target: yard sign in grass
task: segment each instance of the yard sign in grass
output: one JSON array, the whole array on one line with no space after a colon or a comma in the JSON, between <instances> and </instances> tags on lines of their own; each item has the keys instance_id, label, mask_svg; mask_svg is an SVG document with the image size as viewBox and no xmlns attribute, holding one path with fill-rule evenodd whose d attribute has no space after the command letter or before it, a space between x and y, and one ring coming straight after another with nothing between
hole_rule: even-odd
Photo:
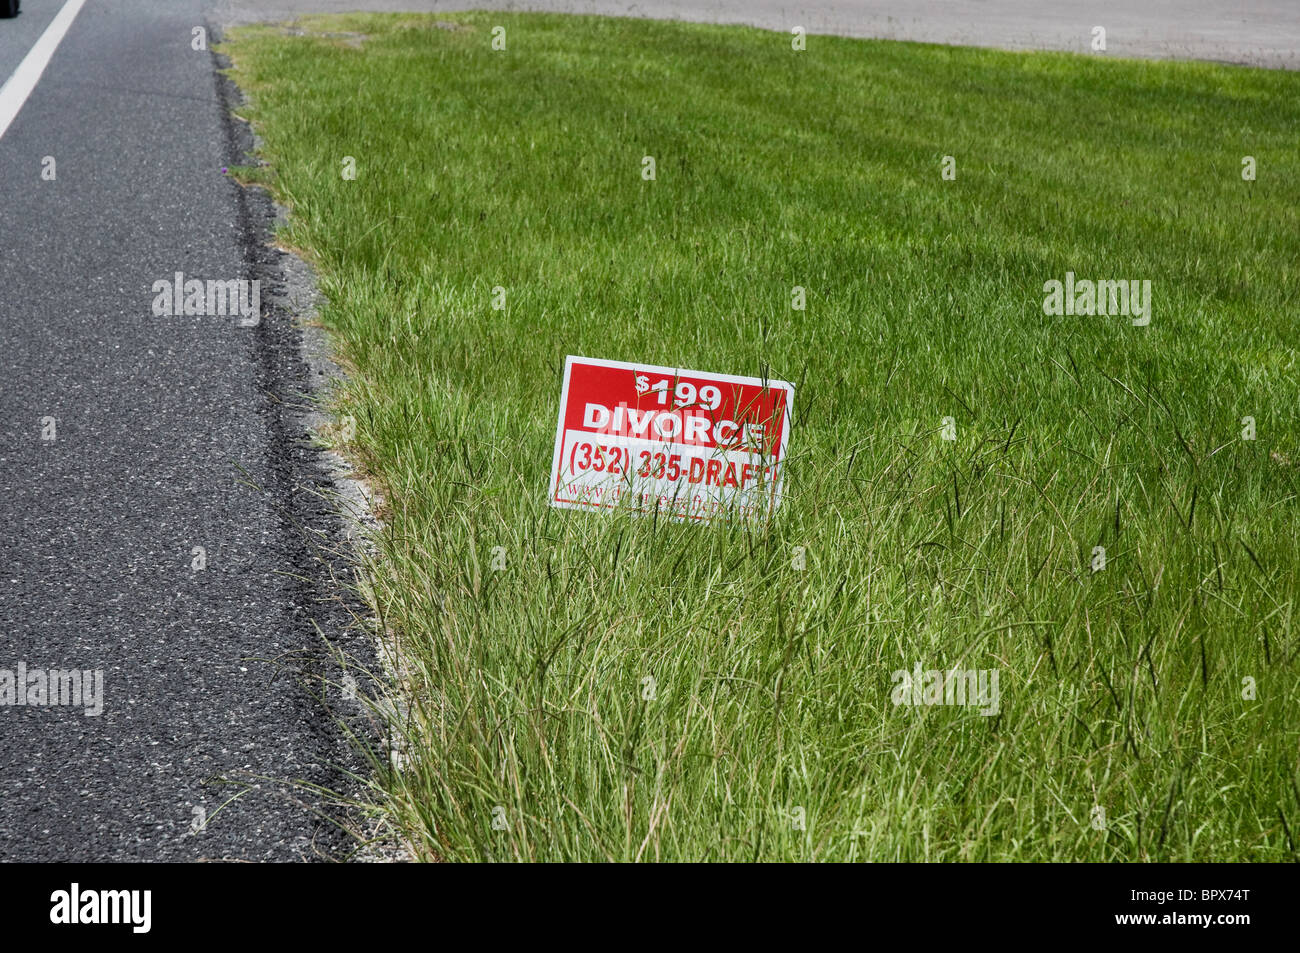
<instances>
[{"instance_id":1,"label":"yard sign in grass","mask_svg":"<svg viewBox=\"0 0 1300 953\"><path fill-rule=\"evenodd\" d=\"M706 521L719 517L748 519L767 517L780 501L781 470L789 437L794 385L779 381L569 356L566 361L552 468L550 499L554 506L579 509L610 509L626 507L643 512L661 511L681 520Z\"/></svg>"}]
</instances>

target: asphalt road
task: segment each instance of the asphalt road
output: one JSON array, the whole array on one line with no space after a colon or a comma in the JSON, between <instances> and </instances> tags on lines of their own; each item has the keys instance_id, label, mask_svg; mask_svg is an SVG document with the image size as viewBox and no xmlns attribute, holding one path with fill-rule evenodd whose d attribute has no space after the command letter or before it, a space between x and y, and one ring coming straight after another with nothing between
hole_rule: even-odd
<instances>
[{"instance_id":1,"label":"asphalt road","mask_svg":"<svg viewBox=\"0 0 1300 953\"><path fill-rule=\"evenodd\" d=\"M469 8L587 13L750 25L784 31L801 24L808 32L1023 50L1032 49L1089 52L1093 26L1106 28L1107 56L1200 59L1277 68L1300 69L1300 3L1295 0L959 0L525 0L245 0L214 0L214 15L224 23L290 19L298 13L397 10L445 11Z\"/></svg>"},{"instance_id":2,"label":"asphalt road","mask_svg":"<svg viewBox=\"0 0 1300 953\"><path fill-rule=\"evenodd\" d=\"M293 859L335 855L348 844L311 809L324 807L300 782L345 788L344 770L364 767L313 694L329 671L321 632L365 660L367 639L352 631L317 547L338 525L311 490L321 481L293 409L306 389L293 331L275 303L276 261L262 243L268 206L248 198L223 174L246 131L228 125L211 53L191 49L192 29L207 22L202 0L88 0L62 41L36 87L0 141L0 696L7 669L103 671L102 714L86 715L83 706L0 705L0 860ZM265 318L254 328L230 316L154 316L152 284L179 271L198 279L262 279ZM9 76L63 4L63 0L24 0L19 19L0 22L0 78ZM357 708L337 690L326 698L344 716ZM46 156L55 157L55 180L40 177ZM194 569L194 546L206 549L206 569Z\"/></svg>"}]
</instances>

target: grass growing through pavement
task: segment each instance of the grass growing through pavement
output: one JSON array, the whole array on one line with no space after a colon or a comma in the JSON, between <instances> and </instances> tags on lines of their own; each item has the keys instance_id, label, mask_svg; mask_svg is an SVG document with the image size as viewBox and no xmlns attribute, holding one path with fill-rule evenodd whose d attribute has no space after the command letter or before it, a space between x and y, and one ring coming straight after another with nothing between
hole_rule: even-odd
<instances>
[{"instance_id":1,"label":"grass growing through pavement","mask_svg":"<svg viewBox=\"0 0 1300 953\"><path fill-rule=\"evenodd\" d=\"M238 32L230 48L270 165L264 177L293 210L282 239L312 256L330 302L324 314L354 372L341 412L357 417L355 453L390 496L371 597L409 662L408 766L380 773L389 808L421 857L459 859L1279 860L1296 858L1300 824L1300 643L1296 626L1300 466L1297 264L1300 259L1300 76L1238 68L815 38L795 53L786 33L641 21L496 14L306 19L304 36L269 27ZM554 510L545 504L562 364L566 353L780 378L798 385L785 503L772 524L747 530ZM1152 280L1155 308L1148 328L1121 317L1043 315L1043 283L1066 275ZM998 669L1001 710L893 705L892 672L923 668ZM807 288L807 311L790 309L792 286ZM1258 180L1242 181L1242 156L1256 157ZM493 25L506 27L507 50L491 50ZM642 180L642 156L656 157L657 180ZM956 180L940 178L942 156L956 157ZM941 439L941 418L955 418L956 441ZM493 287L508 290L505 311L491 309ZM356 180L340 176L344 156L356 157ZM493 547L505 547L506 570L491 569Z\"/></svg>"}]
</instances>

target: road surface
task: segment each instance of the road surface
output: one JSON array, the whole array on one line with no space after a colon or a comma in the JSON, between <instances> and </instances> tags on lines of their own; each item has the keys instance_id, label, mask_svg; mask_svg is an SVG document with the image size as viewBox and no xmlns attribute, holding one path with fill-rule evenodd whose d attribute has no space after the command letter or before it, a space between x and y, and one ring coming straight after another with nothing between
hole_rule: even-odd
<instances>
[{"instance_id":1,"label":"road surface","mask_svg":"<svg viewBox=\"0 0 1300 953\"><path fill-rule=\"evenodd\" d=\"M311 491L318 479L290 406L303 394L303 372L285 315L274 308L274 267L258 230L268 211L222 174L236 155L210 52L192 50L193 27L207 25L211 6L199 0L88 0L0 141L0 610L0 702L6 677L72 670L103 673L102 711L48 704L0 705L0 860L295 859L338 854L348 843L310 810L322 804L296 781L341 788L362 764L300 673L325 671L322 632L364 660L367 640L351 629L315 543L337 523ZM155 316L153 284L179 272L199 279L262 279L265 318L254 328L230 316ZM0 22L0 75L10 76L62 8L64 0L24 0L19 18ZM339 688L332 707L355 715ZM52 156L54 179L41 177Z\"/></svg>"}]
</instances>

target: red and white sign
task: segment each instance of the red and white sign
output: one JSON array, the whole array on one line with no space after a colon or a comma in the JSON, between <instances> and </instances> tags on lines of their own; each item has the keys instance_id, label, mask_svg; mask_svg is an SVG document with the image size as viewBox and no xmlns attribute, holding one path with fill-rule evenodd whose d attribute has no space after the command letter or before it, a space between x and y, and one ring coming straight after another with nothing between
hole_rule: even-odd
<instances>
[{"instance_id":1,"label":"red and white sign","mask_svg":"<svg viewBox=\"0 0 1300 953\"><path fill-rule=\"evenodd\" d=\"M566 359L550 487L550 503L558 507L593 510L625 508L690 520L766 518L779 504L794 388L786 382L570 356Z\"/></svg>"}]
</instances>

